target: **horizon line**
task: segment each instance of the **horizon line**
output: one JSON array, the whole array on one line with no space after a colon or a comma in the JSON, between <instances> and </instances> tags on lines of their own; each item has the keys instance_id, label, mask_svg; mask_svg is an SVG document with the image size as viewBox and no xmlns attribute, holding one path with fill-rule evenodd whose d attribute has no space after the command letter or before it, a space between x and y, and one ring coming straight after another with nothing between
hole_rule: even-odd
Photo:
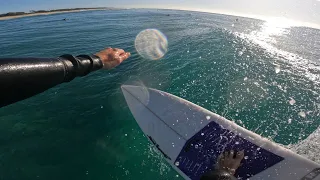
<instances>
[{"instance_id":1,"label":"horizon line","mask_svg":"<svg viewBox=\"0 0 320 180\"><path fill-rule=\"evenodd\" d=\"M130 8L125 8L128 9L154 9L173 10L178 10L196 12L201 12L215 14L227 15L232 16L248 18L266 21L268 22L277 21L275 20L282 21L286 21L286 23L290 24L291 27L307 27L311 28L318 29L320 30L320 24L315 23L311 22L307 22L296 20L290 18L278 16L273 16L257 15L240 13L234 12L230 12L218 10L208 9L202 9L182 8L167 8L163 7L159 8L151 7L132 7Z\"/></svg>"},{"instance_id":2,"label":"horizon line","mask_svg":"<svg viewBox=\"0 0 320 180\"><path fill-rule=\"evenodd\" d=\"M143 7L139 6L135 7L134 6L128 7L120 7L114 6L112 7L98 6L96 7L80 7L83 8L104 8L125 9L148 9L177 10L186 11L197 12L201 12L215 14L227 15L241 17L249 18L266 21L272 21L276 20L280 21L284 21L294 27L307 27L316 29L320 29L320 24L315 23L296 20L290 18L278 16L271 16L261 15L247 14L235 12L225 11L226 10L210 9L188 8L174 7L170 8L166 7ZM49 7L48 10L70 9L75 9L73 8L65 8L49 9ZM35 10L30 10L28 11L23 11L26 12L30 12ZM11 12L6 12L9 13Z\"/></svg>"}]
</instances>

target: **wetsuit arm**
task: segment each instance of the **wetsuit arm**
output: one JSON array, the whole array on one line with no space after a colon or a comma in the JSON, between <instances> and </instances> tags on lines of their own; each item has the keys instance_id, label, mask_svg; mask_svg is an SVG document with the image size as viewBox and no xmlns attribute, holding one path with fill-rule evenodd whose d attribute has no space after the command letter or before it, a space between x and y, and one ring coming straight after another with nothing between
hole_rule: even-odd
<instances>
[{"instance_id":1,"label":"wetsuit arm","mask_svg":"<svg viewBox=\"0 0 320 180\"><path fill-rule=\"evenodd\" d=\"M71 55L64 55L58 58L14 58L0 59L0 107L2 107L27 98L40 93L46 90L64 82L68 82L78 76L84 76L103 67L102 61L96 55L82 55L75 57Z\"/></svg>"}]
</instances>

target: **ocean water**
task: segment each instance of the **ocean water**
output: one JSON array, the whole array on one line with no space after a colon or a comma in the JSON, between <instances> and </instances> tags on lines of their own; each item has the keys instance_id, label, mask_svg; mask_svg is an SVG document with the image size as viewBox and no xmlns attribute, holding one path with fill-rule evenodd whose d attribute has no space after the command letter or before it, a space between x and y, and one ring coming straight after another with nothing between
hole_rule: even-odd
<instances>
[{"instance_id":1,"label":"ocean water","mask_svg":"<svg viewBox=\"0 0 320 180\"><path fill-rule=\"evenodd\" d=\"M185 11L161 10L136 10L92 11L20 18L0 22L0 57L54 57L67 53L74 54L93 53L106 47L119 47L131 52L132 56L119 67L111 71L101 70L82 78L78 78L69 83L62 84L34 97L0 109L0 179L9 180L32 179L70 179L87 180L112 179L116 180L135 179L152 179L169 180L181 178L164 160L158 152L149 144L130 113L120 89L121 84L136 84L163 90L186 99L227 118L246 128L293 150L319 163L320 143L317 129L320 123L320 30L304 27L297 27L280 20L267 21L224 15ZM137 54L134 45L134 40L138 33L149 28L156 28L168 37L168 53L160 60L155 61L144 59Z\"/></svg>"}]
</instances>

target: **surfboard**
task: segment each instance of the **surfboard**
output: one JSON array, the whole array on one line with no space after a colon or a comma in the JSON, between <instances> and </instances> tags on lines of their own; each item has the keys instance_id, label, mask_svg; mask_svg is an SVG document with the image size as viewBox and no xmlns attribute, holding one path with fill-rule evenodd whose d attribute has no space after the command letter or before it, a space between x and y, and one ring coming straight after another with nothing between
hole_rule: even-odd
<instances>
[{"instance_id":1,"label":"surfboard","mask_svg":"<svg viewBox=\"0 0 320 180\"><path fill-rule=\"evenodd\" d=\"M245 155L242 164L237 170L235 176L239 179L262 180L262 179L287 180L320 180L320 165L303 157L298 155L291 151L224 118L199 106L188 101L168 93L154 89L138 86L123 85L121 88L130 110L145 135L150 141L159 151L171 166L183 177L188 180L199 180L202 175L213 168L216 163L218 156L225 151L232 150L239 151L244 149Z\"/></svg>"}]
</instances>

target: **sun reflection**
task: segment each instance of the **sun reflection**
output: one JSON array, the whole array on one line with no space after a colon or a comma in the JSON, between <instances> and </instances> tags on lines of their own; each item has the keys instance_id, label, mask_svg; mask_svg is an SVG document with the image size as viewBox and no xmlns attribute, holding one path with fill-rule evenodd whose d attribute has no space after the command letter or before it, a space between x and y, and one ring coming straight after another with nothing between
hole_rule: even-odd
<instances>
[{"instance_id":1,"label":"sun reflection","mask_svg":"<svg viewBox=\"0 0 320 180\"><path fill-rule=\"evenodd\" d=\"M288 45L286 44L281 44L287 42L281 40L290 34L292 27L300 26L297 22L286 18L278 17L280 18L271 18L265 19L265 21L258 29L254 30L249 33L243 33L235 32L234 34L252 45L257 45L264 49L266 53L274 57L274 61L273 63L275 67L275 73L278 73L287 71L292 73L290 69L283 68L280 66L281 62L289 63L293 66L295 70L298 70L305 73L302 74L312 81L319 81L319 75L315 73L310 72L310 65L309 60L305 58L301 55L293 52L288 51L284 48L280 48ZM315 72L320 70L320 66L312 67ZM244 54L240 50L239 54Z\"/></svg>"},{"instance_id":2,"label":"sun reflection","mask_svg":"<svg viewBox=\"0 0 320 180\"><path fill-rule=\"evenodd\" d=\"M273 18L269 18L262 24L260 29L252 31L252 32L248 34L240 33L236 35L238 35L246 40L248 40L258 45L259 45L265 49L270 53L274 55L285 57L289 59L291 59L297 56L288 52L285 52L279 49L274 46L275 44L282 43L277 41L281 40L277 37L284 36L290 33L290 28L296 25L295 21L280 17L275 18L274 16Z\"/></svg>"},{"instance_id":3,"label":"sun reflection","mask_svg":"<svg viewBox=\"0 0 320 180\"><path fill-rule=\"evenodd\" d=\"M285 25L279 24L276 22L271 21L267 21L263 26L262 32L263 34L272 35L281 35L285 33L286 32L286 28L291 26L287 26Z\"/></svg>"},{"instance_id":4,"label":"sun reflection","mask_svg":"<svg viewBox=\"0 0 320 180\"><path fill-rule=\"evenodd\" d=\"M271 18L267 19L265 23L262 26L260 31L258 32L254 32L258 39L268 41L274 43L276 43L276 39L272 36L281 36L289 33L290 28L293 26L295 26L295 22L291 20L284 18L279 17L275 18Z\"/></svg>"}]
</instances>

